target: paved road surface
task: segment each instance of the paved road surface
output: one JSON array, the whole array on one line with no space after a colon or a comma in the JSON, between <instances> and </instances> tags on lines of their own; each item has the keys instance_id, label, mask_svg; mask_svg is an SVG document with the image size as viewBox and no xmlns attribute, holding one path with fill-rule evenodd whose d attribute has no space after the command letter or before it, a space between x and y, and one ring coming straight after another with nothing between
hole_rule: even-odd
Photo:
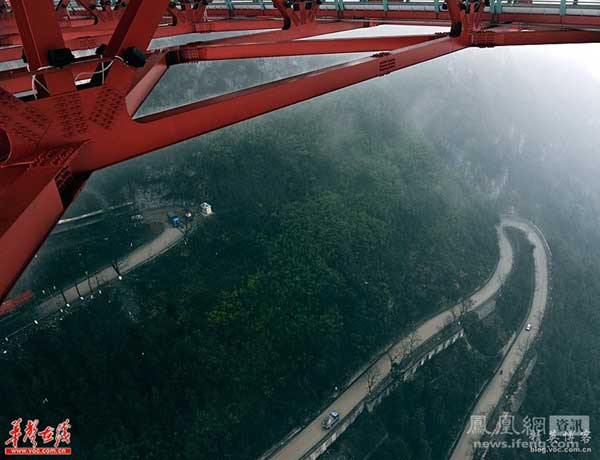
<instances>
[{"instance_id":1,"label":"paved road surface","mask_svg":"<svg viewBox=\"0 0 600 460\"><path fill-rule=\"evenodd\" d=\"M73 218L61 220L52 232L50 236L56 235L75 230L79 230L85 227L99 223L105 220L112 212L116 211L116 213L134 215L138 213L131 208L127 208L128 204L124 204L73 217ZM167 221L167 216L172 215L178 215L182 216L186 211L181 208L176 208L172 206L162 206L164 207L145 209L138 212L143 216L145 223L154 222L159 222L163 223Z\"/></svg>"},{"instance_id":2,"label":"paved road surface","mask_svg":"<svg viewBox=\"0 0 600 460\"><path fill-rule=\"evenodd\" d=\"M545 310L548 294L548 263L549 255L541 238L529 224L508 218L502 221L503 226L517 228L525 232L529 240L534 246L535 284L535 289L530 313L521 330L512 345L508 350L500 367L481 395L471 415L481 415L489 417L502 398L507 386L519 365L525 352L535 337L539 333L541 321ZM451 460L467 460L473 458L473 443L481 437L476 433L468 433L470 424L468 422L451 456ZM528 322L532 325L530 332L525 329Z\"/></svg>"},{"instance_id":3,"label":"paved road surface","mask_svg":"<svg viewBox=\"0 0 600 460\"><path fill-rule=\"evenodd\" d=\"M119 272L124 275L157 256L163 253L183 238L183 233L177 228L167 227L157 238L136 248L127 256L119 262ZM39 319L56 312L65 307L65 301L60 293L36 306L31 310L13 318L10 317L0 323L0 329L4 337L13 335L30 326L34 319ZM65 297L69 303L74 303L79 299L79 295L86 296L93 290L106 283L118 278L118 274L112 266L107 266L91 278L69 288L64 291Z\"/></svg>"},{"instance_id":4,"label":"paved road surface","mask_svg":"<svg viewBox=\"0 0 600 460\"><path fill-rule=\"evenodd\" d=\"M368 393L366 372L352 384L328 407L322 413L278 450L269 457L274 460L299 460L314 446L319 442L325 433L321 426L322 419L333 410L339 411L342 417L349 413ZM513 259L512 247L503 230L499 227L498 236L500 255L499 262L492 276L484 287L471 296L473 302L471 309L477 308L494 296L504 282L512 267ZM449 309L424 322L416 329L416 333L420 340L417 344L430 338L447 325L452 316ZM379 371L379 377L376 382L385 377L391 370L390 362L388 356L383 356L370 367ZM392 356L402 351L409 341L409 337L405 337L394 346L391 352ZM455 311L459 313L459 306L454 306Z\"/></svg>"}]
</instances>

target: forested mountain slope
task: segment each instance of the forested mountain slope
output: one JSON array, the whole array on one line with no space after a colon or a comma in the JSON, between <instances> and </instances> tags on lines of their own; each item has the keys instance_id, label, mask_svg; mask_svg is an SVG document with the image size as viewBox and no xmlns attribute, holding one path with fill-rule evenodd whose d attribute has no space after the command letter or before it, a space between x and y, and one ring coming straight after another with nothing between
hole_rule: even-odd
<instances>
[{"instance_id":1,"label":"forested mountain slope","mask_svg":"<svg viewBox=\"0 0 600 460\"><path fill-rule=\"evenodd\" d=\"M397 120L398 105L376 82L339 92L202 137L100 173L91 185L90 193L109 191L114 200L134 198L142 202L186 202L192 207L209 200L216 214L200 223L185 245L133 274L78 313L65 318L58 329L38 333L15 358L0 360L3 427L19 416L50 420L71 417L74 447L80 458L156 459L161 458L253 459L315 410L378 349L417 320L470 292L492 273L497 259L496 209L463 183L416 130Z\"/></svg>"}]
</instances>

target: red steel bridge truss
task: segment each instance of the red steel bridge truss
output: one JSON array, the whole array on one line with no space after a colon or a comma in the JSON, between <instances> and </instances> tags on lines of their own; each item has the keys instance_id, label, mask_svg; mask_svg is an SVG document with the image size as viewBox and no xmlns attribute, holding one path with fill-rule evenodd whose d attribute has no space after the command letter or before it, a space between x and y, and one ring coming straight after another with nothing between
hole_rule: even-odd
<instances>
[{"instance_id":1,"label":"red steel bridge truss","mask_svg":"<svg viewBox=\"0 0 600 460\"><path fill-rule=\"evenodd\" d=\"M20 60L20 67L0 71L0 300L4 297L65 210L95 170L335 90L467 48L516 45L600 42L600 4L561 0L547 3L488 0L375 1L311 0L200 1L133 0L0 0L0 62ZM136 111L169 67L197 61L357 52L373 53L368 57L192 103L146 116L134 118ZM309 39L321 35L383 24L448 26L448 32L423 35ZM256 31L240 36L149 50L151 39L206 31ZM75 54L74 50L96 50Z\"/></svg>"}]
</instances>

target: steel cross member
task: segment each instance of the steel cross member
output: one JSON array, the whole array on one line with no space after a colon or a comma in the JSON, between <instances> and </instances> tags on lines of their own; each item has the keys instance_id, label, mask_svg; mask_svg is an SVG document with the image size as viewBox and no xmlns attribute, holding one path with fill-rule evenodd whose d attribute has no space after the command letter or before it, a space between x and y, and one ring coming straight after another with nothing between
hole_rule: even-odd
<instances>
[{"instance_id":1,"label":"steel cross member","mask_svg":"<svg viewBox=\"0 0 600 460\"><path fill-rule=\"evenodd\" d=\"M12 0L18 30L30 67L0 72L0 299L6 296L15 281L60 217L94 171L154 150L305 100L472 46L493 46L542 43L599 42L600 37L597 31L532 29L514 25L493 27L483 21L481 11L459 6L451 8L454 27L451 34L311 40L306 38L331 32L377 25L372 21L318 21L318 3L307 6L308 0L289 4L274 1L287 29L148 51L148 44L164 20L167 0L131 0L119 17L102 54L78 58L56 66L56 51L69 46L64 37L67 29L59 27L64 16L57 14L51 0ZM256 86L139 118L132 117L169 67L204 60L358 52L377 52L368 57ZM28 94L17 94L28 89Z\"/></svg>"}]
</instances>

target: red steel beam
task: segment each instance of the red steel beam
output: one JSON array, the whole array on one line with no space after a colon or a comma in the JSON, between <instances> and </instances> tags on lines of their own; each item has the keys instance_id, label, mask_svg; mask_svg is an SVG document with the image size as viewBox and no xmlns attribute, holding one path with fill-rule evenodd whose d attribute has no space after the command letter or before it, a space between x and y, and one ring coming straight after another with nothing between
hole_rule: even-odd
<instances>
[{"instance_id":1,"label":"red steel beam","mask_svg":"<svg viewBox=\"0 0 600 460\"><path fill-rule=\"evenodd\" d=\"M347 5L343 11L319 9L317 17L322 19L355 20L376 20L391 24L408 25L443 26L450 25L450 14L446 11L437 12L433 11L395 10L376 10L352 9L352 5ZM600 28L600 15L579 15L569 14L562 16L558 14L542 14L518 12L504 12L494 15L484 12L480 14L482 21L488 23L497 23L512 22L521 24L540 25L551 25L569 27L591 27ZM232 12L233 18L240 17L250 18L260 16L271 16L276 17L278 14L276 10L263 10L236 8ZM228 15L229 9L209 9L211 15L219 16ZM400 2L400 6L406 3Z\"/></svg>"},{"instance_id":2,"label":"red steel beam","mask_svg":"<svg viewBox=\"0 0 600 460\"><path fill-rule=\"evenodd\" d=\"M262 32L254 34L237 37L233 37L203 42L203 45L209 46L211 45L240 44L249 42L255 44L275 39L286 40L293 38L301 38L334 32L350 30L364 27L370 25L359 22L346 23L337 21L305 26L300 30L293 30L274 32ZM0 71L0 87L14 94L31 90L31 84L32 72L27 71L24 67L22 68ZM69 67L74 77L82 72L91 72L95 70L95 62L90 62L84 60ZM47 71L40 71L39 74L52 73L56 72L55 68Z\"/></svg>"},{"instance_id":3,"label":"red steel beam","mask_svg":"<svg viewBox=\"0 0 600 460\"><path fill-rule=\"evenodd\" d=\"M299 38L375 25L382 20L423 21L449 21L449 13L407 12L365 12L349 11L326 13L357 19L353 21L313 21L316 10L302 10L286 18L290 30L263 33L193 44L147 53L145 65L137 69L111 58L132 45L144 52L152 36L192 30L202 26L192 16L174 11L171 19L165 17L166 0L133 0L124 14L107 15L103 28L94 29L94 37L78 36L84 30L63 29L62 40L96 40L110 32L116 20L121 19L110 39L108 59L82 58L62 69L22 69L0 72L0 128L0 250L7 263L0 266L0 298L4 297L14 281L64 210L94 170L287 106L471 46L493 46L550 43L600 42L599 32L579 30L527 30L516 24L489 29L484 15L450 8L454 24L462 22L462 31L458 37L424 36L305 40ZM131 117L171 64L206 59L226 59L330 53L374 51L385 51L365 58L219 96L137 119ZM25 48L42 62L48 51L61 46L57 36L59 14L45 7L35 11L32 0L14 0L17 20ZM49 96L33 101L15 98L10 92L25 87L35 71L42 80L54 82ZM73 80L82 71L99 71L101 63L111 66L104 79L96 73L90 84L76 89ZM273 19L276 10L254 11L253 25L280 25L283 21ZM219 21L246 28L249 19ZM52 30L37 30L48 25Z\"/></svg>"},{"instance_id":4,"label":"red steel beam","mask_svg":"<svg viewBox=\"0 0 600 460\"><path fill-rule=\"evenodd\" d=\"M417 11L413 10L374 10L352 9L352 5L346 5L345 9L341 11L328 9L319 9L317 17L322 19L353 20L376 20L395 24L416 25L450 25L449 11L436 12L432 10ZM568 14L562 17L559 13L553 14L514 12L504 12L493 15L482 11L481 20L487 23L499 23L510 22L535 25L553 25L571 27L600 27L600 16L594 15L580 15ZM264 10L237 8L231 14L233 18L240 17L248 18L270 16L275 17L279 15L276 9ZM211 8L208 13L215 16L229 15L229 10L222 8L217 9ZM406 5L403 1L395 4Z\"/></svg>"},{"instance_id":5,"label":"red steel beam","mask_svg":"<svg viewBox=\"0 0 600 460\"><path fill-rule=\"evenodd\" d=\"M281 19L254 20L250 19L224 19L202 23L195 26L194 31L199 32L240 31L246 30L281 29L283 23ZM280 30L274 33L262 32L260 38L265 41L273 40L274 38L283 39L300 38L310 36L317 33L323 34L355 29L366 26L360 22L328 21L323 23L318 23L315 30L305 29L301 32L296 30L279 35ZM93 49L108 41L111 37L110 33L104 33L100 34L66 39L65 45L73 50ZM17 45L4 48L0 48L0 62L20 59L22 54L22 47ZM155 33L153 38L169 37L189 33L189 30L176 30L170 26L159 27ZM246 37L234 37L227 40L233 43L245 41ZM19 39L14 43L20 43Z\"/></svg>"},{"instance_id":6,"label":"red steel beam","mask_svg":"<svg viewBox=\"0 0 600 460\"><path fill-rule=\"evenodd\" d=\"M119 78L100 86L84 89L80 98L76 93L54 96L27 103L20 101L7 93L0 93L2 117L0 125L6 133L16 154L3 168L0 163L0 248L8 261L0 270L0 298L4 297L17 277L92 171L143 153L338 89L461 49L466 46L455 39L441 38L387 53L285 79L134 120L130 114L149 92L166 68L163 57L167 52L156 52L149 57L146 68L136 70L128 68L119 60L112 64L122 69ZM20 139L20 121L36 118L39 128L13 146L11 141ZM31 145L37 145L40 150L37 157L31 155ZM89 119L73 118L76 113L90 113ZM62 106L68 111L56 114L55 109ZM65 145L66 134L73 140ZM124 101L129 95L132 101Z\"/></svg>"},{"instance_id":7,"label":"red steel beam","mask_svg":"<svg viewBox=\"0 0 600 460\"><path fill-rule=\"evenodd\" d=\"M393 50L440 38L439 35L415 35L409 36L376 37L335 39L303 40L253 43L225 44L190 44L179 48L176 54L178 63L194 62L205 60L215 60L253 58L304 55L310 55L344 53L352 53Z\"/></svg>"},{"instance_id":8,"label":"red steel beam","mask_svg":"<svg viewBox=\"0 0 600 460\"><path fill-rule=\"evenodd\" d=\"M595 43L600 42L600 31L570 30L554 30L556 31L544 30L496 31L492 29L488 31L480 31L473 34L472 45L485 47L492 46L505 46L528 45L551 44L584 43Z\"/></svg>"},{"instance_id":9,"label":"red steel beam","mask_svg":"<svg viewBox=\"0 0 600 460\"><path fill-rule=\"evenodd\" d=\"M243 18L226 18L222 19L215 19L205 22L195 23L195 32L205 33L225 31L242 31L249 30L272 29L281 29L283 24L282 18L267 18L263 19Z\"/></svg>"},{"instance_id":10,"label":"red steel beam","mask_svg":"<svg viewBox=\"0 0 600 460\"><path fill-rule=\"evenodd\" d=\"M467 46L456 39L445 37L397 50L310 72L165 111L135 120L131 119L123 108L115 125L114 132L105 143L91 143L85 147L85 151L73 161L73 171L86 172L95 170L238 122L376 77L463 49Z\"/></svg>"},{"instance_id":11,"label":"red steel beam","mask_svg":"<svg viewBox=\"0 0 600 460\"><path fill-rule=\"evenodd\" d=\"M124 12L108 44L105 55L111 57L119 54L124 50L130 47L135 47L142 51L146 50L167 8L168 0L131 0Z\"/></svg>"},{"instance_id":12,"label":"red steel beam","mask_svg":"<svg viewBox=\"0 0 600 460\"><path fill-rule=\"evenodd\" d=\"M53 0L13 0L12 3L18 28L20 33L28 63L32 69L39 69L48 65L48 51L58 49L65 48L63 37L54 13ZM38 83L38 89L48 90L51 94L57 92L67 92L74 88L73 82L63 77L62 72L42 79L43 83Z\"/></svg>"},{"instance_id":13,"label":"red steel beam","mask_svg":"<svg viewBox=\"0 0 600 460\"><path fill-rule=\"evenodd\" d=\"M10 188L0 191L0 247L2 263L0 263L0 300L8 294L8 289L17 279L21 271L33 257L64 211L66 206L62 198L55 178L62 168L56 167L26 169L16 172L16 168L0 169L0 183L4 184L10 179Z\"/></svg>"},{"instance_id":14,"label":"red steel beam","mask_svg":"<svg viewBox=\"0 0 600 460\"><path fill-rule=\"evenodd\" d=\"M88 79L92 73L96 70L98 65L103 62L107 65L112 61L105 58L101 60L96 58L80 58L70 65L63 69L52 68L48 68L37 71L30 70L26 67L22 67L0 71L0 87L9 92L14 94L32 90L32 77L35 73L39 78L49 78L58 73L63 73L65 77L73 82L77 76L77 81Z\"/></svg>"},{"instance_id":15,"label":"red steel beam","mask_svg":"<svg viewBox=\"0 0 600 460\"><path fill-rule=\"evenodd\" d=\"M352 9L352 4L346 4L345 10L324 9L320 8L316 16L323 19L352 20L380 20L400 23L405 21L411 23L419 21L424 21L428 24L435 23L442 23L446 25L450 23L450 17L447 11L434 12L434 9L421 11L409 10L391 10L385 11L382 5L381 9ZM228 8L213 8L209 9L210 16L230 16L234 18L239 17L279 17L279 12L275 9L269 9L265 10L236 7L230 15ZM406 5L406 2L400 2L399 5Z\"/></svg>"},{"instance_id":16,"label":"red steel beam","mask_svg":"<svg viewBox=\"0 0 600 460\"><path fill-rule=\"evenodd\" d=\"M363 21L359 21L347 22L334 20L336 21L331 21L317 22L310 24L306 24L300 27L283 30L264 32L259 32L254 34L231 37L204 42L206 44L229 44L227 45L246 43L263 43L267 42L292 40L296 39L345 31L354 30L360 28L375 26L379 24Z\"/></svg>"},{"instance_id":17,"label":"red steel beam","mask_svg":"<svg viewBox=\"0 0 600 460\"><path fill-rule=\"evenodd\" d=\"M390 37L378 37L271 42L263 40L278 36L264 33L249 36L195 43L173 48L177 57L176 62L185 62L207 60L248 58L301 55L382 51L399 48L407 44L413 44L435 38L436 35ZM470 44L477 46L526 45L540 44L587 43L598 42L598 32L571 30L522 30L511 25L512 30L503 31L508 26L501 26L474 33ZM0 86L12 93L18 93L30 90L32 73L23 68L0 72ZM96 62L83 61L71 67L73 76L94 71ZM85 74L79 78L87 78L90 76ZM38 75L44 75L44 70Z\"/></svg>"},{"instance_id":18,"label":"red steel beam","mask_svg":"<svg viewBox=\"0 0 600 460\"><path fill-rule=\"evenodd\" d=\"M21 59L23 52L23 46L11 46L7 47L0 48L0 62L4 62Z\"/></svg>"},{"instance_id":19,"label":"red steel beam","mask_svg":"<svg viewBox=\"0 0 600 460\"><path fill-rule=\"evenodd\" d=\"M27 59L30 66L35 69L48 65L47 54L50 49L64 48L64 41L58 23L53 14L54 10L52 0L14 0L13 5L16 21Z\"/></svg>"},{"instance_id":20,"label":"red steel beam","mask_svg":"<svg viewBox=\"0 0 600 460\"><path fill-rule=\"evenodd\" d=\"M86 35L93 34L95 30L101 28L101 25L96 23L98 22L92 18L84 17L79 17L75 20L58 20L61 30L65 32L72 28L80 35ZM19 29L13 13L9 18L0 18L0 44L10 44L21 43L19 35ZM114 28L114 24L111 29ZM106 27L111 27L110 25Z\"/></svg>"},{"instance_id":21,"label":"red steel beam","mask_svg":"<svg viewBox=\"0 0 600 460\"><path fill-rule=\"evenodd\" d=\"M192 22L180 19L189 12L171 9L172 12L177 11L179 16L175 23L168 25L164 24L155 31L154 37L174 36L194 31L205 32L232 30L250 30L260 28L278 28L282 22L278 11L274 9L262 10L237 8L232 11L225 9L210 9L211 18L220 15L227 18L208 22L200 21ZM354 10L350 4L344 11L318 10L318 17L351 20L367 20L390 21L401 24L448 25L450 21L449 12L390 10ZM61 23L66 44L72 49L82 49L93 48L107 42L119 16L109 17L103 14L97 16L104 19L96 24L86 17L78 17L72 21L65 21ZM494 19L499 22L511 22L535 25L543 24L576 27L600 27L600 16L585 16L549 14L514 13L503 13L493 16L483 12L481 16L483 22L490 22ZM12 48L0 49L0 61L19 58L21 50ZM14 26L11 35L5 35L0 42L6 45L16 45L21 42ZM278 21L271 23L269 18ZM77 23L85 23L79 27Z\"/></svg>"},{"instance_id":22,"label":"red steel beam","mask_svg":"<svg viewBox=\"0 0 600 460\"><path fill-rule=\"evenodd\" d=\"M497 16L499 22L509 22L528 25L551 25L568 27L595 28L600 28L600 16L586 15L569 15L561 16L558 14L544 14L522 13L512 13L504 12ZM490 15L486 13L485 20L492 19Z\"/></svg>"},{"instance_id":23,"label":"red steel beam","mask_svg":"<svg viewBox=\"0 0 600 460\"><path fill-rule=\"evenodd\" d=\"M142 68L136 70L126 95L125 100L128 114L133 115L141 105L154 87L162 77L166 71L168 67L166 60L166 53L162 52L156 52L150 56L146 65Z\"/></svg>"},{"instance_id":24,"label":"red steel beam","mask_svg":"<svg viewBox=\"0 0 600 460\"><path fill-rule=\"evenodd\" d=\"M194 24L190 24L185 27L179 26L161 26L156 30L153 38L162 38L188 34L194 32L205 33L216 32L273 29L281 29L283 24L282 19L231 19L227 18ZM79 50L94 49L108 42L112 35L112 30L99 30L81 31L74 29L69 31L63 31L63 36L65 40L65 46L73 50ZM4 47L0 47L0 62L15 60L21 59L23 52L20 35L15 35L1 37L0 42Z\"/></svg>"}]
</instances>

